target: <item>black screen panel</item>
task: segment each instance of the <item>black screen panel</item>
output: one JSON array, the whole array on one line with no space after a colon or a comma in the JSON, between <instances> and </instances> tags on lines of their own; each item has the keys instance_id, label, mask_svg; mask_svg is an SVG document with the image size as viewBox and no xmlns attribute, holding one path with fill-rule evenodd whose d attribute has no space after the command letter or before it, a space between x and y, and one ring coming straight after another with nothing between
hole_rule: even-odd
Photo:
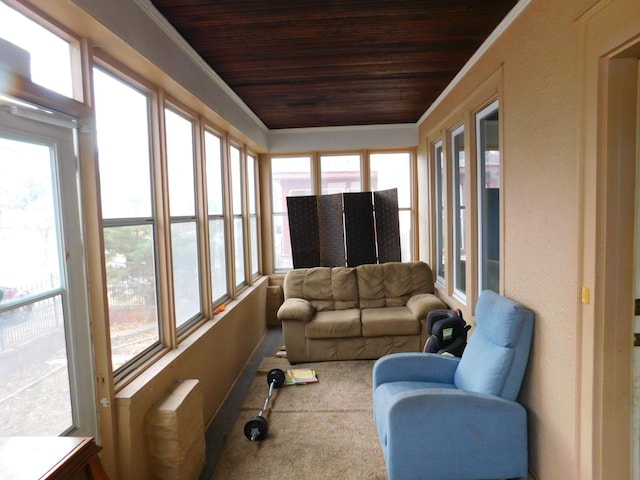
<instances>
[{"instance_id":1,"label":"black screen panel","mask_svg":"<svg viewBox=\"0 0 640 480\"><path fill-rule=\"evenodd\" d=\"M374 192L375 216L375 222L378 252L378 262L380 263L401 261L401 252L397 189L391 189L382 191Z\"/></svg>"},{"instance_id":2,"label":"black screen panel","mask_svg":"<svg viewBox=\"0 0 640 480\"><path fill-rule=\"evenodd\" d=\"M372 264L377 263L376 246L374 227L372 196L370 192L362 192L358 193L343 193L346 240L346 257L348 266L357 266L363 264Z\"/></svg>"},{"instance_id":3,"label":"black screen panel","mask_svg":"<svg viewBox=\"0 0 640 480\"><path fill-rule=\"evenodd\" d=\"M293 268L306 268L320 266L320 254L317 200L317 196L299 196L297 197L287 197L287 202L289 226L293 261Z\"/></svg>"},{"instance_id":4,"label":"black screen panel","mask_svg":"<svg viewBox=\"0 0 640 480\"><path fill-rule=\"evenodd\" d=\"M318 197L319 242L320 244L320 266L345 266L345 243L343 217L343 203L342 194L333 194L331 195L323 195Z\"/></svg>"}]
</instances>

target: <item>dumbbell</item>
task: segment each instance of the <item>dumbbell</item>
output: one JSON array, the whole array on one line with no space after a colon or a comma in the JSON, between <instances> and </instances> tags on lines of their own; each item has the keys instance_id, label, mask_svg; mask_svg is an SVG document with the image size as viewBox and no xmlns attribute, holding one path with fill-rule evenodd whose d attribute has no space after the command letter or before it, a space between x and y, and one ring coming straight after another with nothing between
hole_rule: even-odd
<instances>
[{"instance_id":1,"label":"dumbbell","mask_svg":"<svg viewBox=\"0 0 640 480\"><path fill-rule=\"evenodd\" d=\"M272 396L274 388L280 388L285 382L286 377L283 370L276 368L269 371L267 375L267 382L269 386L269 392L261 411L247 422L244 427L244 433L247 439L254 441L261 441L266 438L268 431L268 422L264 415L267 409L269 401Z\"/></svg>"}]
</instances>

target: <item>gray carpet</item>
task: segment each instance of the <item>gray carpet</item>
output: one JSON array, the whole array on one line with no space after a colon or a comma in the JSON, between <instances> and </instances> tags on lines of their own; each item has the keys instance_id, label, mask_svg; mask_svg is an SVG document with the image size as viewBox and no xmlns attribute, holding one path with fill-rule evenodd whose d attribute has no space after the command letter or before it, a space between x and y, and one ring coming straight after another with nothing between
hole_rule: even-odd
<instances>
[{"instance_id":1,"label":"gray carpet","mask_svg":"<svg viewBox=\"0 0 640 480\"><path fill-rule=\"evenodd\" d=\"M373 422L371 400L371 373L374 361L352 361L308 363L291 366L286 359L267 357L261 363L240 415L232 429L210 480L241 480L255 478L287 480L319 480L336 478L354 480L387 480L385 464ZM250 442L243 434L244 424L262 409L268 390L266 379L267 372L273 368L311 368L315 370L319 381L313 384L283 387L275 390L265 415L269 423L268 437L261 442Z\"/></svg>"},{"instance_id":2,"label":"gray carpet","mask_svg":"<svg viewBox=\"0 0 640 480\"><path fill-rule=\"evenodd\" d=\"M281 327L270 327L256 352L245 368L229 396L208 428L205 435L206 441L206 458L204 466L199 480L209 480L213 474L213 470L222 452L226 441L233 426L240 414L242 406L253 382L257 371L260 364L265 357L272 357L278 349L284 342ZM259 407L254 415L258 413ZM267 391L265 391L264 401Z\"/></svg>"}]
</instances>

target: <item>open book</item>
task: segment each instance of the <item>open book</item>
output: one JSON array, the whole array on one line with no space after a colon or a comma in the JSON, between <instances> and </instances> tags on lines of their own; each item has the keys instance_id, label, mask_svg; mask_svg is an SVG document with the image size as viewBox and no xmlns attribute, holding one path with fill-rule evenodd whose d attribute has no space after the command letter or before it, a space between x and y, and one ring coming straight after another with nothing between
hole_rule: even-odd
<instances>
[{"instance_id":1,"label":"open book","mask_svg":"<svg viewBox=\"0 0 640 480\"><path fill-rule=\"evenodd\" d=\"M317 383L318 379L316 375L315 370L309 369L292 369L286 371L285 376L285 385L293 385L313 383Z\"/></svg>"}]
</instances>

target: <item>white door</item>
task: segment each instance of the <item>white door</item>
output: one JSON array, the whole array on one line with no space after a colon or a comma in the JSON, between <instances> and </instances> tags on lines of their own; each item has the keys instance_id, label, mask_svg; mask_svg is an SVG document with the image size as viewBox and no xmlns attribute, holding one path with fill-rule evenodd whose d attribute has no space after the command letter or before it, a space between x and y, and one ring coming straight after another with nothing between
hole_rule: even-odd
<instances>
[{"instance_id":1,"label":"white door","mask_svg":"<svg viewBox=\"0 0 640 480\"><path fill-rule=\"evenodd\" d=\"M97 428L94 374L79 200L78 172L73 129L15 116L4 110L0 112L0 436L43 435L97 436Z\"/></svg>"}]
</instances>

